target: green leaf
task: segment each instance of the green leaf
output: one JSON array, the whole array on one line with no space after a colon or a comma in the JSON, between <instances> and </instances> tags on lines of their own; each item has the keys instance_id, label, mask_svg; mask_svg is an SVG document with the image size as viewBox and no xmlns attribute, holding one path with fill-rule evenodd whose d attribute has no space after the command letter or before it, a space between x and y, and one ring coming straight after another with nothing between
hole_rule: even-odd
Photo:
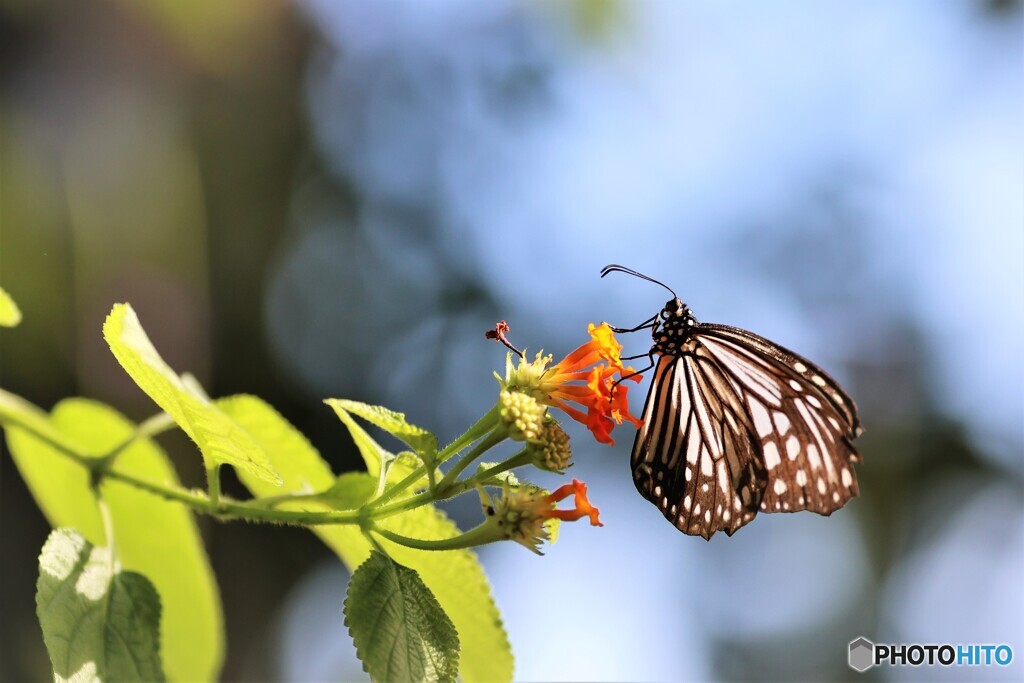
<instances>
[{"instance_id":1,"label":"green leaf","mask_svg":"<svg viewBox=\"0 0 1024 683\"><path fill-rule=\"evenodd\" d=\"M337 479L330 468L310 442L272 407L261 399L250 395L238 395L216 400L216 405L253 436L269 455L273 466L285 482L278 488L241 470L238 477L254 496L260 497L294 493L313 493L327 490L334 486ZM352 571L370 556L370 547L356 525L313 526L313 532L338 554ZM316 511L329 511L335 509L331 505L311 499L280 504L278 509ZM353 473L353 477L361 475L371 488L375 488L377 480L364 473Z\"/></svg>"},{"instance_id":2,"label":"green leaf","mask_svg":"<svg viewBox=\"0 0 1024 683\"><path fill-rule=\"evenodd\" d=\"M383 492L386 486L395 484L411 474L420 466L420 462L415 455L407 451L394 455L379 445L362 427L341 404L339 399L329 399L324 402L332 407L338 417L347 428L362 457L370 475L378 479L377 494ZM410 494L417 488L421 488L426 485L426 475L416 481L409 489Z\"/></svg>"},{"instance_id":3,"label":"green leaf","mask_svg":"<svg viewBox=\"0 0 1024 683\"><path fill-rule=\"evenodd\" d=\"M60 529L52 531L40 555L36 598L37 612L56 680L107 681L165 681L159 653L160 599L155 588L146 577L139 573L122 571L105 547L95 547L72 529Z\"/></svg>"},{"instance_id":4,"label":"green leaf","mask_svg":"<svg viewBox=\"0 0 1024 683\"><path fill-rule=\"evenodd\" d=\"M374 681L454 681L458 673L459 639L453 624L415 571L400 565L381 553L376 552L353 573L344 607L347 625L365 669Z\"/></svg>"},{"instance_id":5,"label":"green leaf","mask_svg":"<svg viewBox=\"0 0 1024 683\"><path fill-rule=\"evenodd\" d=\"M161 616L161 651L165 672L171 681L211 680L217 677L223 656L223 622L219 594L196 524L190 512L179 503L167 501L126 484L106 479L100 488L111 512L119 561L126 569L144 574L154 583L165 604ZM53 527L74 527L93 545L107 545L102 523L86 469L37 436L19 427L8 427L7 442L13 459L35 500ZM33 405L37 426L55 434L81 454L106 453L132 436L136 426L107 405L82 399L67 399L56 406L50 418ZM139 439L124 449L117 458L114 470L169 487L180 483L166 454L149 439Z\"/></svg>"},{"instance_id":6,"label":"green leaf","mask_svg":"<svg viewBox=\"0 0 1024 683\"><path fill-rule=\"evenodd\" d=\"M75 452L76 446L51 424L47 413L31 403L16 395L0 389L0 422L6 427L19 427L61 449L67 451Z\"/></svg>"},{"instance_id":7,"label":"green leaf","mask_svg":"<svg viewBox=\"0 0 1024 683\"><path fill-rule=\"evenodd\" d=\"M403 413L399 413L382 407L344 399L326 399L325 403L332 407L341 416L343 411L354 414L382 429L409 445L424 462L428 464L435 462L438 449L437 438L430 432L407 422Z\"/></svg>"},{"instance_id":8,"label":"green leaf","mask_svg":"<svg viewBox=\"0 0 1024 683\"><path fill-rule=\"evenodd\" d=\"M400 563L417 571L455 624L461 640L461 677L466 681L508 681L512 679L513 659L501 618L490 592L489 583L475 553L469 550L447 551L425 551L408 548L382 539L381 543L390 556ZM380 521L379 525L404 536L427 539L446 539L460 535L461 530L440 510L430 504Z\"/></svg>"},{"instance_id":9,"label":"green leaf","mask_svg":"<svg viewBox=\"0 0 1024 683\"><path fill-rule=\"evenodd\" d=\"M382 544L396 561L417 571L455 625L461 641L460 676L465 681L511 681L513 672L513 661L509 644L485 574L475 554L467 550L436 552L410 549L382 540ZM257 478L240 471L241 481L257 496L324 490L334 483L334 474L309 442L271 407L251 395L218 400L217 405L259 440L285 481L281 489L274 489ZM428 539L452 538L460 531L440 510L428 505L382 521L383 525L397 533ZM355 525L315 526L314 531L353 571L369 558L372 547ZM303 501L281 505L282 509L325 510L331 509L322 503Z\"/></svg>"},{"instance_id":10,"label":"green leaf","mask_svg":"<svg viewBox=\"0 0 1024 683\"><path fill-rule=\"evenodd\" d=\"M330 488L316 496L316 500L326 503L336 510L353 510L367 502L373 495L377 487L373 479L364 472L349 472L339 476L334 484Z\"/></svg>"},{"instance_id":11,"label":"green leaf","mask_svg":"<svg viewBox=\"0 0 1024 683\"><path fill-rule=\"evenodd\" d=\"M127 303L114 306L103 327L104 336L117 360L131 377L186 433L199 447L209 468L218 464L229 464L274 483L280 483L281 479L270 465L268 457L251 437L227 416L216 408L191 382L185 382L162 359L144 331L133 309Z\"/></svg>"},{"instance_id":12,"label":"green leaf","mask_svg":"<svg viewBox=\"0 0 1024 683\"><path fill-rule=\"evenodd\" d=\"M22 318L21 312L15 302L4 289L0 286L0 326L7 327L15 327L21 322Z\"/></svg>"}]
</instances>

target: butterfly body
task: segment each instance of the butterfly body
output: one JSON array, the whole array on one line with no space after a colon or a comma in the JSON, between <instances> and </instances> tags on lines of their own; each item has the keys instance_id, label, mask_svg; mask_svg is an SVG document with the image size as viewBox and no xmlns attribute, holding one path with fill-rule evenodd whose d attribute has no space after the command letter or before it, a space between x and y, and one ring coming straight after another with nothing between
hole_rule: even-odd
<instances>
[{"instance_id":1,"label":"butterfly body","mask_svg":"<svg viewBox=\"0 0 1024 683\"><path fill-rule=\"evenodd\" d=\"M659 508L680 531L708 539L719 529L731 535L761 512L793 512L807 509L827 516L859 493L853 464L860 459L851 441L862 431L854 403L831 377L810 361L770 341L739 328L698 322L684 303L676 296L650 321L653 343L650 354L659 356L631 457L634 483L641 494Z\"/></svg>"}]
</instances>

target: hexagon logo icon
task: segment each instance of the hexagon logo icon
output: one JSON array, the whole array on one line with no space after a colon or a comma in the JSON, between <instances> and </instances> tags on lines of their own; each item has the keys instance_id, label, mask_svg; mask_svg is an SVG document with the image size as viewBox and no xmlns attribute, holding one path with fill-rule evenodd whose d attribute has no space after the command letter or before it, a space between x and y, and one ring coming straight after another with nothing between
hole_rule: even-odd
<instances>
[{"instance_id":1,"label":"hexagon logo icon","mask_svg":"<svg viewBox=\"0 0 1024 683\"><path fill-rule=\"evenodd\" d=\"M863 637L859 637L849 643L848 663L850 667L859 672L863 672L874 666L874 644L870 641Z\"/></svg>"}]
</instances>

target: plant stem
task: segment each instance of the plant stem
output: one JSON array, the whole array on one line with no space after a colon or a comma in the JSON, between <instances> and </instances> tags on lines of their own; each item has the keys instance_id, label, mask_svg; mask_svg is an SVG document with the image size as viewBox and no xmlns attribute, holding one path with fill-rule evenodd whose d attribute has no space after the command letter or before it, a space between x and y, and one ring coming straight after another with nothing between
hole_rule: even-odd
<instances>
[{"instance_id":1,"label":"plant stem","mask_svg":"<svg viewBox=\"0 0 1024 683\"><path fill-rule=\"evenodd\" d=\"M220 464L214 464L206 469L207 475L209 504L211 514L216 515L219 511L221 487L220 486Z\"/></svg>"},{"instance_id":2,"label":"plant stem","mask_svg":"<svg viewBox=\"0 0 1024 683\"><path fill-rule=\"evenodd\" d=\"M484 523L460 535L447 539L418 539L407 537L379 527L374 527L371 531L397 544L415 549L436 551L441 550L452 550L470 548L501 540L503 536L498 528L492 524Z\"/></svg>"},{"instance_id":3,"label":"plant stem","mask_svg":"<svg viewBox=\"0 0 1024 683\"><path fill-rule=\"evenodd\" d=\"M100 513L104 530L105 544L109 551L111 564L116 556L114 530L112 516L108 504L97 492L97 503Z\"/></svg>"},{"instance_id":4,"label":"plant stem","mask_svg":"<svg viewBox=\"0 0 1024 683\"><path fill-rule=\"evenodd\" d=\"M449 499L472 489L477 485L496 475L523 465L529 464L531 460L529 453L524 449L508 459L461 481L456 481L445 484L442 480L435 495L426 490L419 494L385 506L371 510L368 515L370 519L380 519L411 510L436 501ZM467 461L472 454L466 456Z\"/></svg>"},{"instance_id":5,"label":"plant stem","mask_svg":"<svg viewBox=\"0 0 1024 683\"><path fill-rule=\"evenodd\" d=\"M426 471L425 467L421 465L412 472L389 489L385 490L382 495L369 503L368 507L374 508L390 500L413 484L425 475Z\"/></svg>"},{"instance_id":6,"label":"plant stem","mask_svg":"<svg viewBox=\"0 0 1024 683\"><path fill-rule=\"evenodd\" d=\"M460 436L441 450L435 458L435 464L443 463L466 446L477 440L492 430L500 417L500 407L496 404ZM375 509L391 500L429 473L425 465L420 465L415 470L393 486L385 491L367 506L371 509ZM434 488L440 488L439 484Z\"/></svg>"},{"instance_id":7,"label":"plant stem","mask_svg":"<svg viewBox=\"0 0 1024 683\"><path fill-rule=\"evenodd\" d=\"M252 499L247 501L247 505L257 508L272 508L283 503L310 501L318 501L321 494L309 492L310 493L289 493Z\"/></svg>"},{"instance_id":8,"label":"plant stem","mask_svg":"<svg viewBox=\"0 0 1024 683\"><path fill-rule=\"evenodd\" d=\"M126 439L101 458L102 464L97 466L108 468L112 466L118 456L125 450L137 441L144 438L150 438L177 426L172 417L164 411L154 415L139 424L131 436Z\"/></svg>"},{"instance_id":9,"label":"plant stem","mask_svg":"<svg viewBox=\"0 0 1024 683\"><path fill-rule=\"evenodd\" d=\"M227 520L240 520L289 524L317 525L338 524L359 524L366 518L356 511L331 512L323 511L295 511L266 509L222 498L219 504L220 517ZM111 469L104 474L104 478L120 481L164 498L182 503L199 513L210 514L212 509L210 499L202 494L181 489L169 488Z\"/></svg>"},{"instance_id":10,"label":"plant stem","mask_svg":"<svg viewBox=\"0 0 1024 683\"><path fill-rule=\"evenodd\" d=\"M443 492L445 488L453 483L464 469L488 450L502 441L506 436L504 430L495 428L472 450L458 462L451 469L443 478L439 485L440 490Z\"/></svg>"},{"instance_id":11,"label":"plant stem","mask_svg":"<svg viewBox=\"0 0 1024 683\"><path fill-rule=\"evenodd\" d=\"M491 431L500 419L500 406L496 404L465 432L439 452L436 459L437 464L441 464L463 448Z\"/></svg>"},{"instance_id":12,"label":"plant stem","mask_svg":"<svg viewBox=\"0 0 1024 683\"><path fill-rule=\"evenodd\" d=\"M465 482L458 482L461 484L470 483L475 484L484 482L496 475L524 465L531 464L532 458L527 449L523 449L506 460L489 468L476 473L475 475Z\"/></svg>"}]
</instances>

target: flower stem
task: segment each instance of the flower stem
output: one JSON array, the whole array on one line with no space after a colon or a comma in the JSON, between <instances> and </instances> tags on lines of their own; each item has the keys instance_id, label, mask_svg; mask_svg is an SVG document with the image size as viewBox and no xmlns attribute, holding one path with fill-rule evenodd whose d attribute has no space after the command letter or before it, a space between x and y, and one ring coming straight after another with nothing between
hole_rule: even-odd
<instances>
[{"instance_id":1,"label":"flower stem","mask_svg":"<svg viewBox=\"0 0 1024 683\"><path fill-rule=\"evenodd\" d=\"M489 468L481 471L477 473L463 484L472 482L472 485L485 482L492 477L496 475L524 465L531 464L532 458L527 449L523 449L508 459Z\"/></svg>"},{"instance_id":2,"label":"flower stem","mask_svg":"<svg viewBox=\"0 0 1024 683\"><path fill-rule=\"evenodd\" d=\"M436 459L437 464L442 463L462 449L490 432L497 425L500 418L500 407L497 403L465 432L439 452Z\"/></svg>"},{"instance_id":3,"label":"flower stem","mask_svg":"<svg viewBox=\"0 0 1024 683\"><path fill-rule=\"evenodd\" d=\"M460 535L446 539L417 539L404 536L383 528L377 527L372 527L372 533L376 533L384 538L400 545L416 549L434 551L464 549L491 543L500 540L504 537L499 526L486 522Z\"/></svg>"},{"instance_id":4,"label":"flower stem","mask_svg":"<svg viewBox=\"0 0 1024 683\"><path fill-rule=\"evenodd\" d=\"M449 470L449 472L444 476L439 485L439 489L443 492L447 486L451 485L464 470L474 461L479 458L482 454L505 439L507 435L505 430L495 428L475 447Z\"/></svg>"},{"instance_id":5,"label":"flower stem","mask_svg":"<svg viewBox=\"0 0 1024 683\"><path fill-rule=\"evenodd\" d=\"M381 519L414 509L437 501L449 499L472 489L479 484L496 475L531 462L531 458L528 452L524 449L506 460L461 481L440 482L436 493L425 491L419 494L370 511L368 515L370 519ZM472 454L468 454L465 460L469 460Z\"/></svg>"},{"instance_id":6,"label":"flower stem","mask_svg":"<svg viewBox=\"0 0 1024 683\"><path fill-rule=\"evenodd\" d=\"M500 406L496 404L460 436L441 450L434 459L435 467L449 459L458 452L491 431L497 425L500 418ZM385 491L367 506L371 509L375 509L383 505L410 487L428 473L426 466L420 465L414 471ZM440 490L442 485L438 483L433 489Z\"/></svg>"}]
</instances>

